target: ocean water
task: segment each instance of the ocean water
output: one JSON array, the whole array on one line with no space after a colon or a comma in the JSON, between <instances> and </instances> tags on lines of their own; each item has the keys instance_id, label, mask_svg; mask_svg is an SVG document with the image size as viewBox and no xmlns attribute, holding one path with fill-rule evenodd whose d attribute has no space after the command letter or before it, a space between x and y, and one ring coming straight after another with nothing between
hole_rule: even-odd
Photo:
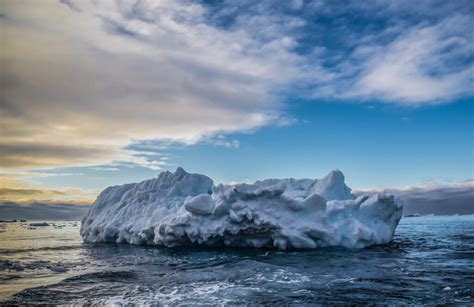
<instances>
[{"instance_id":1,"label":"ocean water","mask_svg":"<svg viewBox=\"0 0 474 307\"><path fill-rule=\"evenodd\" d=\"M474 216L433 216L402 218L391 244L360 249L327 248L308 251L243 250L169 249L121 244L84 244L79 235L80 222L53 222L49 227L31 227L26 223L0 223L0 304L20 303L89 304L124 304L132 302L146 304L225 304L346 303L366 303L474 304Z\"/></svg>"}]
</instances>

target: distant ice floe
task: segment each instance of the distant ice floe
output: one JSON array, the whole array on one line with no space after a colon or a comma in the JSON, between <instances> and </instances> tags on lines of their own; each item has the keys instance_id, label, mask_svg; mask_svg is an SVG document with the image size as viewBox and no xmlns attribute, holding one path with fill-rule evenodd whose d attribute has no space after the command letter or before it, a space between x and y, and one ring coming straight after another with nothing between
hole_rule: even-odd
<instances>
[{"instance_id":1,"label":"distant ice floe","mask_svg":"<svg viewBox=\"0 0 474 307\"><path fill-rule=\"evenodd\" d=\"M192 245L266 248L291 249L310 249L329 246L340 246L358 248L389 242L402 215L403 204L399 198L388 194L355 197L344 183L344 175L338 170L332 171L322 179L268 179L251 184L217 185L207 176L188 173L179 167L175 172L163 172L156 178L137 183L106 188L99 196L82 222L81 235L86 242L111 242L156 245L171 247Z\"/></svg>"},{"instance_id":2,"label":"distant ice floe","mask_svg":"<svg viewBox=\"0 0 474 307\"><path fill-rule=\"evenodd\" d=\"M46 222L39 222L35 223L30 223L29 226L36 227L45 227L50 226L50 224Z\"/></svg>"}]
</instances>

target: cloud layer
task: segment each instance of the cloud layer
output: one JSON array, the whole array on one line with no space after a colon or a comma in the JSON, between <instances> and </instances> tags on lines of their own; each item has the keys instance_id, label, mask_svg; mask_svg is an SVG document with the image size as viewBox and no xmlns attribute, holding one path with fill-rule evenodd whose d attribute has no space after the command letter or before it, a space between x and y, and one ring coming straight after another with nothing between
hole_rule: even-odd
<instances>
[{"instance_id":1,"label":"cloud layer","mask_svg":"<svg viewBox=\"0 0 474 307\"><path fill-rule=\"evenodd\" d=\"M44 203L40 202L27 204L19 204L11 202L0 202L0 219L5 220L19 220L19 219L48 221L53 220L59 220L63 221L65 220L80 221L86 214L90 206L91 205L85 204L53 203Z\"/></svg>"},{"instance_id":2,"label":"cloud layer","mask_svg":"<svg viewBox=\"0 0 474 307\"><path fill-rule=\"evenodd\" d=\"M362 66L362 71L359 78L354 84L352 89L346 95L350 97L372 97L405 104L439 103L449 101L472 93L472 66L465 64L464 60L472 55L473 42L461 32L473 25L470 16L457 15L448 18L435 25L422 24L409 29L386 46L375 45L361 46L355 51L355 56L370 57Z\"/></svg>"},{"instance_id":3,"label":"cloud layer","mask_svg":"<svg viewBox=\"0 0 474 307\"><path fill-rule=\"evenodd\" d=\"M469 181L464 183L444 185L434 185L420 186L401 189L369 190L365 190L353 191L357 194L372 194L384 192L391 193L400 196L404 202L404 215L417 213L422 215L431 214L441 215L462 214L474 214L474 181ZM2 201L0 199L0 219L6 220L19 219L48 220L79 220L84 217L92 200L78 204L55 200L45 200L38 202L21 203ZM34 193L43 193L47 195L53 191L43 191L35 190ZM67 194L67 191L57 191L55 192ZM0 196L6 191L0 190Z\"/></svg>"},{"instance_id":4,"label":"cloud layer","mask_svg":"<svg viewBox=\"0 0 474 307\"><path fill-rule=\"evenodd\" d=\"M474 214L474 181L467 181L467 182L456 184L437 184L398 189L373 190L355 191L356 194L373 194L383 192L394 194L400 197L404 202L404 215L415 214L415 213L423 215L430 214L442 215L459 214Z\"/></svg>"},{"instance_id":5,"label":"cloud layer","mask_svg":"<svg viewBox=\"0 0 474 307\"><path fill-rule=\"evenodd\" d=\"M344 100L374 100L407 105L446 103L472 94L472 34L473 22L469 15L470 2L447 3L428 0L424 3L380 1L371 6L349 1L342 4L322 1L295 1L278 5L268 1L224 1L214 5L193 1L44 1L39 5L20 0L4 2L0 19L3 32L0 115L0 168L23 168L97 164L117 160L158 168L163 162L135 156L125 149L133 140L165 139L190 144L203 140L215 145L238 148L238 140L225 140L221 135L231 132L252 130L267 125L285 125L295 120L285 114L287 93L299 97Z\"/></svg>"},{"instance_id":6,"label":"cloud layer","mask_svg":"<svg viewBox=\"0 0 474 307\"><path fill-rule=\"evenodd\" d=\"M223 30L207 25L204 20L206 12L203 6L172 1L160 3L141 1L134 3L123 1L62 4L48 1L39 6L21 2L6 2L6 12L1 21L6 37L2 54L2 73L4 97L0 111L3 118L0 167L21 167L62 165L68 162L75 164L106 161L111 158L120 158L119 147L128 143L131 138L140 139L167 138L190 143L217 132L227 132L253 129L278 120L279 101L272 91L287 84L297 72L295 65L299 57L288 51L293 41L279 32L267 41L260 41L244 29Z\"/></svg>"}]
</instances>

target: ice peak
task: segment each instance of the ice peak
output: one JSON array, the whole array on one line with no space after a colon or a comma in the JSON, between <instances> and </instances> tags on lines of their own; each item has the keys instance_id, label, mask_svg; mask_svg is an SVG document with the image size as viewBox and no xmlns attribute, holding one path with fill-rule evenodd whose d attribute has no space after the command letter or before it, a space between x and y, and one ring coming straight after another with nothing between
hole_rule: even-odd
<instances>
[{"instance_id":1,"label":"ice peak","mask_svg":"<svg viewBox=\"0 0 474 307\"><path fill-rule=\"evenodd\" d=\"M174 173L175 176L182 176L188 174L183 168L179 166L180 167L177 167Z\"/></svg>"},{"instance_id":2,"label":"ice peak","mask_svg":"<svg viewBox=\"0 0 474 307\"><path fill-rule=\"evenodd\" d=\"M339 183L344 183L345 179L344 174L339 169L335 169L328 173L326 176L322 178L322 181L325 181L329 183L336 183L341 182Z\"/></svg>"},{"instance_id":3,"label":"ice peak","mask_svg":"<svg viewBox=\"0 0 474 307\"><path fill-rule=\"evenodd\" d=\"M343 174L340 170L336 169L329 173L323 178L317 182L314 192L322 196L327 200L332 200L351 199L355 198L351 193L351 189L345 185L345 178Z\"/></svg>"}]
</instances>

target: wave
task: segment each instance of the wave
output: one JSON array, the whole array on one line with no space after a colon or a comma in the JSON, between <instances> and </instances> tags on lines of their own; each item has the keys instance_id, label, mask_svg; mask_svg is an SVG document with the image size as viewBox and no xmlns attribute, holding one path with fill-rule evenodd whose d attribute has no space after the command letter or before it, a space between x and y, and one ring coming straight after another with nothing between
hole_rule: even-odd
<instances>
[{"instance_id":1,"label":"wave","mask_svg":"<svg viewBox=\"0 0 474 307\"><path fill-rule=\"evenodd\" d=\"M30 252L52 251L57 251L72 250L79 249L83 248L82 244L77 244L79 245L73 245L55 246L51 246L35 248L12 249L1 249L0 251L0 255L5 255Z\"/></svg>"}]
</instances>

